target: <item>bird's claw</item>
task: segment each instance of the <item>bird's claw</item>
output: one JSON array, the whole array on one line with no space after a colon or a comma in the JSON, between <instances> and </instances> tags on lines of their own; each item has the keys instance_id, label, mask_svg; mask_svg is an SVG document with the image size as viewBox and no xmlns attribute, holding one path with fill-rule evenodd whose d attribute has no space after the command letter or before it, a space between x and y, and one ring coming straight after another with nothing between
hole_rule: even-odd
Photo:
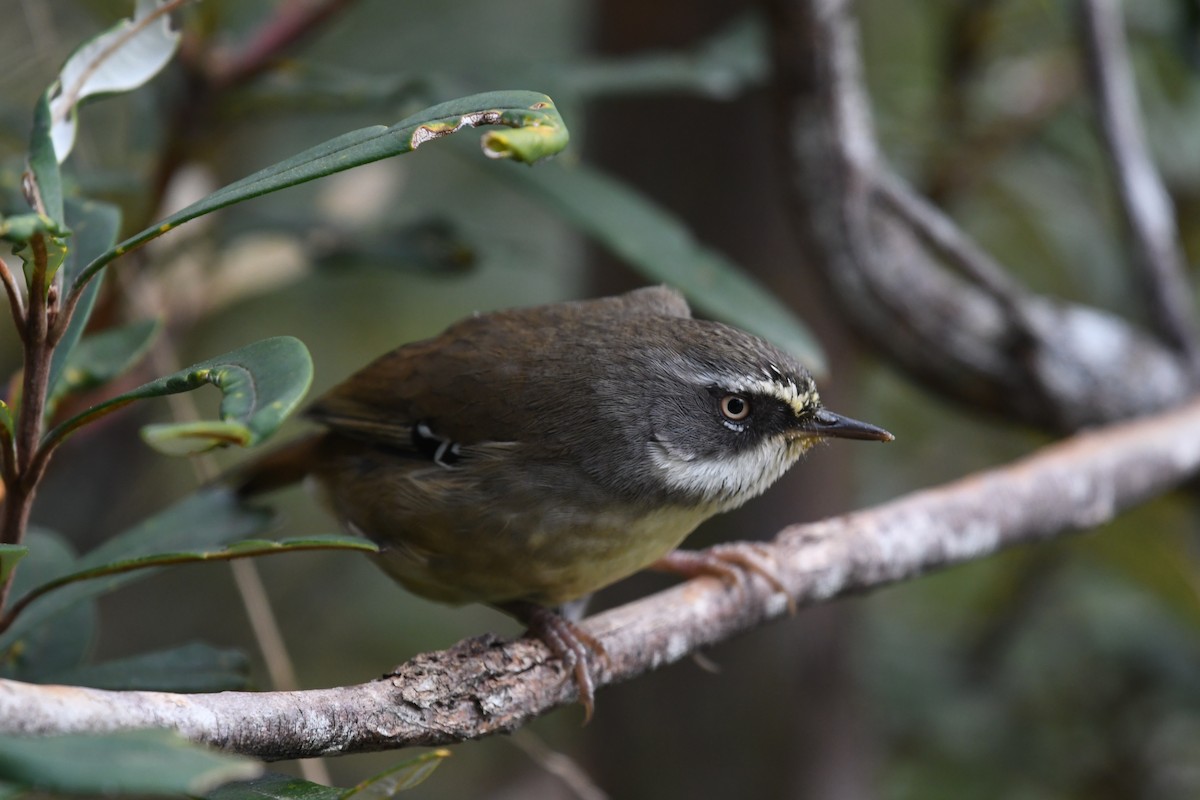
<instances>
[{"instance_id":1,"label":"bird's claw","mask_svg":"<svg viewBox=\"0 0 1200 800\"><path fill-rule=\"evenodd\" d=\"M784 595L790 615L797 612L795 600L788 591L773 564L773 554L767 546L750 542L739 542L716 545L704 550L672 550L651 565L651 569L692 577L707 576L718 578L727 585L744 591L748 572L760 576L777 592Z\"/></svg>"},{"instance_id":2,"label":"bird's claw","mask_svg":"<svg viewBox=\"0 0 1200 800\"><path fill-rule=\"evenodd\" d=\"M602 659L607 659L607 654L601 642L578 625L548 608L533 604L521 604L520 608L510 607L506 609L514 613L528 625L527 634L543 642L555 657L561 660L566 668L572 672L585 713L584 725L591 721L594 711L595 680L591 669L590 655L594 654Z\"/></svg>"}]
</instances>

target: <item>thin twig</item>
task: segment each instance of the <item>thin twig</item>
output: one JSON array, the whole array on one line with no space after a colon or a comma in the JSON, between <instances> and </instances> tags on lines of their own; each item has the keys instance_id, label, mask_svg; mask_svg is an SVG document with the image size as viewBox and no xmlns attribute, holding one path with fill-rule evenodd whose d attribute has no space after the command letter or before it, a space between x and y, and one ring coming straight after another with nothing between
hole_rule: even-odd
<instances>
[{"instance_id":1,"label":"thin twig","mask_svg":"<svg viewBox=\"0 0 1200 800\"><path fill-rule=\"evenodd\" d=\"M50 352L47 341L48 311L46 300L48 257L44 234L37 234L29 240L35 264L30 276L29 301L26 323L23 384L16 432L17 471L24 473L32 462L42 432L44 405L49 369Z\"/></svg>"},{"instance_id":2,"label":"thin twig","mask_svg":"<svg viewBox=\"0 0 1200 800\"><path fill-rule=\"evenodd\" d=\"M20 288L17 284L14 276L4 259L0 258L0 280L8 297L13 318L19 336L22 342L25 342L26 332L25 327L27 323L26 314Z\"/></svg>"},{"instance_id":3,"label":"thin twig","mask_svg":"<svg viewBox=\"0 0 1200 800\"><path fill-rule=\"evenodd\" d=\"M317 31L332 17L353 4L356 0L321 0L317 2L293 2L283 4L267 22L256 30L250 41L230 60L210 68L208 76L213 90L217 92L247 82L270 67L282 53L307 36Z\"/></svg>"},{"instance_id":4,"label":"thin twig","mask_svg":"<svg viewBox=\"0 0 1200 800\"><path fill-rule=\"evenodd\" d=\"M160 556L152 556L124 561L116 565L108 565L70 574L42 583L26 593L0 616L0 633L7 631L27 607L41 598L74 583L105 578L126 573L177 565L202 560L188 554L165 554ZM325 550L330 548L318 542L307 544L294 544L285 549L269 547L214 550L204 555L202 561L228 561L233 564L246 562L242 560L305 550ZM278 687L284 689L295 689L298 685L293 675L291 686Z\"/></svg>"},{"instance_id":5,"label":"thin twig","mask_svg":"<svg viewBox=\"0 0 1200 800\"><path fill-rule=\"evenodd\" d=\"M863 76L858 31L851 0L769 0L781 137L789 175L788 187L795 206L793 227L805 258L798 260L825 280L842 318L875 347L877 353L898 363L906 373L967 407L1056 432L1066 432L1183 403L1196 390L1196 369L1181 353L1111 313L1076 303L1025 291L1015 309L1010 293L984 269L967 282L959 277L972 261L958 258L955 276L945 263L956 248L938 248L952 241L929 225L920 204L888 203L878 188L887 189L887 164L879 152Z\"/></svg>"},{"instance_id":6,"label":"thin twig","mask_svg":"<svg viewBox=\"0 0 1200 800\"><path fill-rule=\"evenodd\" d=\"M1104 151L1114 174L1117 192L1130 233L1133 257L1152 322L1167 343L1185 355L1195 370L1200 371L1200 328L1197 324L1192 287L1186 276L1186 261L1179 244L1173 204L1152 161L1144 134L1122 17L1122 5L1114 0L1082 0L1080 7L1087 66L1105 146Z\"/></svg>"},{"instance_id":7,"label":"thin twig","mask_svg":"<svg viewBox=\"0 0 1200 800\"><path fill-rule=\"evenodd\" d=\"M887 170L880 170L876 182L877 196L898 217L907 223L915 233L951 266L1012 311L1015 318L1020 319L1021 304L1028 297L1028 290L1012 278L1005 269L940 210L915 192L893 173Z\"/></svg>"},{"instance_id":8,"label":"thin twig","mask_svg":"<svg viewBox=\"0 0 1200 800\"><path fill-rule=\"evenodd\" d=\"M549 747L543 739L530 729L526 728L515 732L509 741L545 772L557 777L577 800L608 800L609 796L596 783L580 764L568 756Z\"/></svg>"}]
</instances>

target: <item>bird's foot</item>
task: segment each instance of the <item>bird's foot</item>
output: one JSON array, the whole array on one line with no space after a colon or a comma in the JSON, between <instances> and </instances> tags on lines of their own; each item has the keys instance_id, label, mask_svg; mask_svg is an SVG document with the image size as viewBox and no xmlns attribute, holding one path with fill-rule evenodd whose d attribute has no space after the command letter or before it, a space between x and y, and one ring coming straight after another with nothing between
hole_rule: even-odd
<instances>
[{"instance_id":1,"label":"bird's foot","mask_svg":"<svg viewBox=\"0 0 1200 800\"><path fill-rule=\"evenodd\" d=\"M549 608L528 602L515 602L499 606L503 610L512 614L528 626L527 635L535 637L544 643L554 656L560 659L568 670L572 671L579 695L579 702L583 705L585 713L584 725L591 720L594 710L595 682L590 663L590 656L594 654L603 659L607 654L601 642L576 624Z\"/></svg>"},{"instance_id":2,"label":"bird's foot","mask_svg":"<svg viewBox=\"0 0 1200 800\"><path fill-rule=\"evenodd\" d=\"M774 589L786 597L789 613L795 615L797 608L794 599L786 588L773 564L773 555L767 546L750 542L720 544L700 551L678 549L671 551L650 565L649 569L692 577L708 576L717 578L727 585L744 591L748 572L760 576Z\"/></svg>"}]
</instances>

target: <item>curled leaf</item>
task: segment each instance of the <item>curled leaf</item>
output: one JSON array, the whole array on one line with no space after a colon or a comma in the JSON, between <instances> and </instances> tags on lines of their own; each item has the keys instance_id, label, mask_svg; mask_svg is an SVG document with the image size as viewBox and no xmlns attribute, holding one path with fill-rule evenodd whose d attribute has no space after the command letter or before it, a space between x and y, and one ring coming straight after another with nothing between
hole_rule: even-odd
<instances>
[{"instance_id":1,"label":"curled leaf","mask_svg":"<svg viewBox=\"0 0 1200 800\"><path fill-rule=\"evenodd\" d=\"M263 340L224 355L198 363L105 402L61 424L48 434L44 446L55 444L80 426L138 400L175 394L210 385L216 386L223 394L218 421L153 425L143 429L143 437L153 447L169 454L189 454L228 444L250 446L270 436L298 406L311 384L314 367L307 349L298 339L284 336Z\"/></svg>"}]
</instances>

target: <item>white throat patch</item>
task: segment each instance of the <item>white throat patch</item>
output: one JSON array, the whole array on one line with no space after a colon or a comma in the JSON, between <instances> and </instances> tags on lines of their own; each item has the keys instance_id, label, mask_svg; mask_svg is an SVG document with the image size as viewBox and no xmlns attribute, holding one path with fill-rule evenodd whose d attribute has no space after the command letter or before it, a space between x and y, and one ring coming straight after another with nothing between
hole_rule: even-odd
<instances>
[{"instance_id":1,"label":"white throat patch","mask_svg":"<svg viewBox=\"0 0 1200 800\"><path fill-rule=\"evenodd\" d=\"M712 503L718 512L735 508L763 492L783 475L816 440L813 436L787 440L781 437L772 437L762 441L752 448L714 458L689 457L676 451L669 442L659 441L647 443L651 458L669 488Z\"/></svg>"}]
</instances>

